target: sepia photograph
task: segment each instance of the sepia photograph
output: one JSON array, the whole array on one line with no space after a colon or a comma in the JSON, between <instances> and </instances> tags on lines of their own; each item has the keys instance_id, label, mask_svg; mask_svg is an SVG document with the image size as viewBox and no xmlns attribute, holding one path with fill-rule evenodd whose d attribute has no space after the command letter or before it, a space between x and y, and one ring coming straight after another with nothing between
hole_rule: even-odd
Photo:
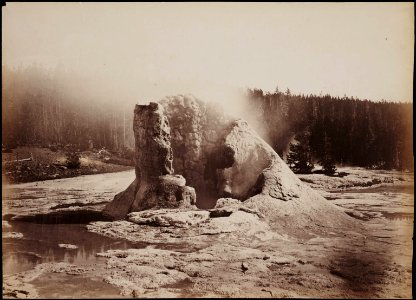
<instances>
[{"instance_id":1,"label":"sepia photograph","mask_svg":"<svg viewBox=\"0 0 416 300\"><path fill-rule=\"evenodd\" d=\"M2 297L6 299L239 298L412 299L412 280L414 216L414 161L413 138L414 2L295 2L2 2Z\"/></svg>"}]
</instances>

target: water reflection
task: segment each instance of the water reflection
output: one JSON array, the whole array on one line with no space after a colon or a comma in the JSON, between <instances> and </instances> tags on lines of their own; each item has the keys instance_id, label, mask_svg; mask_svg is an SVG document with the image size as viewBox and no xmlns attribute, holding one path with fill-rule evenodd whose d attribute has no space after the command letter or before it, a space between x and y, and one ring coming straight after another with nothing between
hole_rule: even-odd
<instances>
[{"instance_id":1,"label":"water reflection","mask_svg":"<svg viewBox=\"0 0 416 300\"><path fill-rule=\"evenodd\" d=\"M140 248L146 246L143 244L133 244L127 241L117 241L113 239L104 237L87 231L84 224L41 224L18 222L14 222L7 231L22 232L24 239L3 239L3 270L4 274L13 274L34 268L37 264L49 262L65 262L80 265L87 265L105 261L105 259L100 257L96 257L95 253L113 249ZM72 244L78 246L78 249L70 249L60 248L58 244Z\"/></svg>"}]
</instances>

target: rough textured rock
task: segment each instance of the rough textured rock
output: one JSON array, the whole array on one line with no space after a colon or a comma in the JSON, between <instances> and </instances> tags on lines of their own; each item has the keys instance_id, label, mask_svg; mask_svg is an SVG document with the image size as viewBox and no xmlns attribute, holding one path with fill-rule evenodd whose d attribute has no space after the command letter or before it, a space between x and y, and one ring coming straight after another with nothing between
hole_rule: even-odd
<instances>
[{"instance_id":1,"label":"rough textured rock","mask_svg":"<svg viewBox=\"0 0 416 300\"><path fill-rule=\"evenodd\" d=\"M117 219L125 218L128 212L140 211L148 209L175 208L191 208L196 204L199 208L210 209L210 218L227 217L237 212L244 211L266 219L270 222L277 222L280 229L284 224L299 228L308 224L311 219L329 225L326 215L333 214L341 222L347 223L351 220L341 210L330 204L321 196L303 183L289 168L272 148L243 120L230 117L223 114L220 109L188 95L163 98L159 103L151 103L147 105L137 105L135 110L134 127L136 143L136 181L124 192L116 196L113 202L106 207L105 214ZM221 201L215 207L218 198L229 198L234 200Z\"/></svg>"},{"instance_id":2,"label":"rough textured rock","mask_svg":"<svg viewBox=\"0 0 416 300\"><path fill-rule=\"evenodd\" d=\"M218 199L216 204L215 207L216 209L225 208L237 208L241 206L241 201L231 198L222 198Z\"/></svg>"},{"instance_id":3,"label":"rough textured rock","mask_svg":"<svg viewBox=\"0 0 416 300\"><path fill-rule=\"evenodd\" d=\"M108 217L114 219L123 219L130 211L132 205L135 199L137 188L138 182L136 178L129 186L126 190L119 193L115 196L113 201L106 205L103 211L103 214Z\"/></svg>"},{"instance_id":4,"label":"rough textured rock","mask_svg":"<svg viewBox=\"0 0 416 300\"><path fill-rule=\"evenodd\" d=\"M191 95L181 95L173 97L166 97L159 102L163 107L170 124L172 136L171 141L174 156L173 165L176 173L183 175L186 179L188 184L195 188L197 197L197 206L203 208L212 208L215 204L216 200L219 196L217 189L217 169L223 167L218 159L223 137L232 119L224 115L221 109L210 104L202 102Z\"/></svg>"},{"instance_id":5,"label":"rough textured rock","mask_svg":"<svg viewBox=\"0 0 416 300\"><path fill-rule=\"evenodd\" d=\"M224 168L220 170L220 180L219 184L220 194L243 200L247 199L256 183L261 172L272 164L273 159L276 159L277 155L269 145L260 138L254 130L250 128L246 121L241 120L237 120L229 126L229 131L224 138L224 148L223 152L228 156L224 158L224 161L229 161L228 165Z\"/></svg>"},{"instance_id":6,"label":"rough textured rock","mask_svg":"<svg viewBox=\"0 0 416 300\"><path fill-rule=\"evenodd\" d=\"M252 244L257 241L264 241L279 237L278 233L271 231L265 219L260 217L254 210L250 212L241 207L240 209L234 211L226 217L212 217L210 211L202 210L186 210L170 209L150 210L130 213L128 217L128 221L100 222L93 222L87 225L89 231L104 235L113 238L122 238L131 241L137 241L149 243L166 243L170 245L177 245L189 249L202 248L216 243L222 240L228 243L234 243L239 244L246 242Z\"/></svg>"},{"instance_id":7,"label":"rough textured rock","mask_svg":"<svg viewBox=\"0 0 416 300\"><path fill-rule=\"evenodd\" d=\"M233 213L240 209L241 205L241 201L237 199L229 198L222 198L218 199L216 204L214 208L210 210L210 217L214 218L217 217L227 217L231 215Z\"/></svg>"},{"instance_id":8,"label":"rough textured rock","mask_svg":"<svg viewBox=\"0 0 416 300\"><path fill-rule=\"evenodd\" d=\"M130 249L125 252L117 250L112 250L96 254L99 256L108 258L107 267L111 272L106 272L104 279L105 281L121 288L121 294L126 296L142 298L146 291L159 289L167 285L182 281L189 278L188 274L166 266L173 263L177 260L173 257L166 257L166 253L170 254L172 252L157 249L148 248L144 249ZM159 259L154 260L155 263L150 266L147 262L154 259L156 255Z\"/></svg>"},{"instance_id":9,"label":"rough textured rock","mask_svg":"<svg viewBox=\"0 0 416 300\"><path fill-rule=\"evenodd\" d=\"M195 202L195 192L193 188L185 185L186 181L181 175L173 175L174 171L172 165L173 157L171 145L171 141L169 121L165 115L162 106L156 103L151 103L148 105L136 105L133 126L135 137L135 143L136 179L125 191L118 194L111 203L107 205L103 211L104 215L114 220L125 218L128 213L132 211L139 211L147 209L164 208L177 208L192 207Z\"/></svg>"},{"instance_id":10,"label":"rough textured rock","mask_svg":"<svg viewBox=\"0 0 416 300\"><path fill-rule=\"evenodd\" d=\"M171 125L172 135L173 163L175 170L186 178L188 184L196 189L198 207L205 208L213 208L218 198L229 197L243 201L259 193L277 199L285 201L297 198L301 195L300 188L303 184L291 171L273 149L250 127L246 121L226 116L220 110L202 102L191 96L179 96L175 97L168 97L160 101Z\"/></svg>"},{"instance_id":11,"label":"rough textured rock","mask_svg":"<svg viewBox=\"0 0 416 300\"><path fill-rule=\"evenodd\" d=\"M195 192L193 188L185 185L185 179L179 175L165 175L154 178L150 181L142 182L136 196L135 202L133 203L132 210L137 211L148 209L165 208L178 208L191 207L195 202Z\"/></svg>"},{"instance_id":12,"label":"rough textured rock","mask_svg":"<svg viewBox=\"0 0 416 300\"><path fill-rule=\"evenodd\" d=\"M172 166L173 156L171 145L171 139L169 122L164 113L163 108L160 104L154 103L147 105L136 105L133 129L135 134L136 176L138 183L138 187L132 207L133 211L155 208L168 207L190 207L195 200L193 194L192 188L185 186L186 180L181 176L173 176L174 170Z\"/></svg>"},{"instance_id":13,"label":"rough textured rock","mask_svg":"<svg viewBox=\"0 0 416 300\"><path fill-rule=\"evenodd\" d=\"M145 180L150 177L155 177L168 174L173 174L172 161L173 159L172 150L170 146L170 129L168 121L162 110L162 108L159 104L151 102L149 105L136 105L134 112L134 120L133 127L135 138L135 142L136 176L140 181Z\"/></svg>"},{"instance_id":14,"label":"rough textured rock","mask_svg":"<svg viewBox=\"0 0 416 300\"><path fill-rule=\"evenodd\" d=\"M187 227L198 224L209 219L209 215L210 215L208 211L197 211L191 210L181 211L176 209L172 210L166 209L161 210L152 210L137 212L130 213L128 216L128 220L134 223L138 224L158 226L167 227L173 226L174 227Z\"/></svg>"}]
</instances>

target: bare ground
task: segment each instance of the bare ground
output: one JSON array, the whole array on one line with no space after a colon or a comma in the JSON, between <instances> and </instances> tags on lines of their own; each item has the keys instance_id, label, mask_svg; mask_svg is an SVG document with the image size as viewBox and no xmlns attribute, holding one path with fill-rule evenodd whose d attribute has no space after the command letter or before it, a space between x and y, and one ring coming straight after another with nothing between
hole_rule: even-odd
<instances>
[{"instance_id":1,"label":"bare ground","mask_svg":"<svg viewBox=\"0 0 416 300\"><path fill-rule=\"evenodd\" d=\"M317 230L313 220L299 232L273 230L262 218L252 212L237 210L229 217L205 218L203 212L197 224L186 224L182 222L183 215L165 214L164 226L138 225L143 216L131 216L130 221L106 222L94 222L87 226L90 231L119 240L141 242L143 246L126 249L100 251L96 255L107 259L93 266L61 263L39 264L32 270L4 276L3 296L8 298L58 295L62 298L71 294L71 290L54 291L54 287L70 276L74 291L81 297L99 297L101 290L112 296L117 294L121 297L306 297L333 298L410 298L412 285L413 185L413 175L387 171L375 172L359 169L350 168L345 171L351 173L341 179L319 175L300 175L301 179L320 191L327 200L344 210L351 220L351 226L341 228L334 219L333 225ZM3 190L3 214L29 215L41 212L76 210L83 206L99 210L103 202L110 201L116 193L126 188L134 177L134 172L113 173L26 184L10 185ZM80 286L91 292L82 294ZM3 230L10 224L3 222Z\"/></svg>"}]
</instances>

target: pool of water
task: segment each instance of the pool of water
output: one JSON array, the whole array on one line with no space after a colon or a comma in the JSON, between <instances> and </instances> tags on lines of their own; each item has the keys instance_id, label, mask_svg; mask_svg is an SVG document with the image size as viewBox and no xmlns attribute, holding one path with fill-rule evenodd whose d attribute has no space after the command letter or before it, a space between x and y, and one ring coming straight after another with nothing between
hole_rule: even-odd
<instances>
[{"instance_id":1,"label":"pool of water","mask_svg":"<svg viewBox=\"0 0 416 300\"><path fill-rule=\"evenodd\" d=\"M79 266L98 265L104 265L108 259L101 257L97 257L96 253L114 249L143 248L149 244L143 243L132 243L127 241L117 240L88 232L85 224L44 224L40 218L40 223L9 221L11 227L3 227L3 232L17 232L23 234L22 239L3 238L3 275L13 274L33 269L37 264L52 262L65 262ZM104 194L108 192L111 198L127 181L126 185L134 175L134 171L128 174L112 174L107 177L96 175L81 179L75 178L62 182L53 180L46 183L39 183L40 187L18 185L14 191L9 193L8 205L2 204L7 208L16 206L15 213L28 206L28 201L33 200L31 204L35 208L35 201L39 201L39 205L49 205L49 200L57 202L55 209L69 206L67 197L77 198L88 197L96 199L91 203L102 204ZM83 276L75 276L63 273L46 273L31 282L37 289L41 298L120 298L118 289L102 281L102 278L87 278ZM397 201L397 206L412 205L414 200L409 194L413 195L413 186L396 186L381 186L358 189L344 190L332 193L328 198L333 201L349 199L353 205L362 193L372 193L383 194L386 199L392 198L389 194L401 194L406 196L405 201ZM382 213L384 217L390 219L413 218L413 213L407 213L387 211L380 209L387 205L392 205L391 201L381 203L371 203L371 210ZM159 248L185 252L197 251L191 245L161 244L152 246ZM170 287L179 288L187 287L190 283L186 281L181 281ZM76 245L78 249L68 249L59 247L59 244L69 244ZM357 210L363 209L363 203L357 201L356 206ZM69 213L66 220L77 221ZM122 175L127 178L118 181L114 179ZM89 191L91 186L95 186L93 191ZM78 188L83 185L84 191ZM79 191L86 192L81 195ZM70 201L72 207L74 201ZM370 209L366 205L364 209Z\"/></svg>"},{"instance_id":2,"label":"pool of water","mask_svg":"<svg viewBox=\"0 0 416 300\"><path fill-rule=\"evenodd\" d=\"M3 228L3 232L19 232L23 234L23 238L19 239L3 238L3 274L7 275L33 269L37 264L51 262L65 262L80 265L88 265L98 263L105 263L106 259L101 257L97 257L96 253L112 249L142 248L146 244L134 244L127 241L122 241L116 240L95 234L87 231L85 224L41 224L22 222L10 222L12 228ZM76 245L78 249L68 249L59 247L59 244L69 244Z\"/></svg>"}]
</instances>

